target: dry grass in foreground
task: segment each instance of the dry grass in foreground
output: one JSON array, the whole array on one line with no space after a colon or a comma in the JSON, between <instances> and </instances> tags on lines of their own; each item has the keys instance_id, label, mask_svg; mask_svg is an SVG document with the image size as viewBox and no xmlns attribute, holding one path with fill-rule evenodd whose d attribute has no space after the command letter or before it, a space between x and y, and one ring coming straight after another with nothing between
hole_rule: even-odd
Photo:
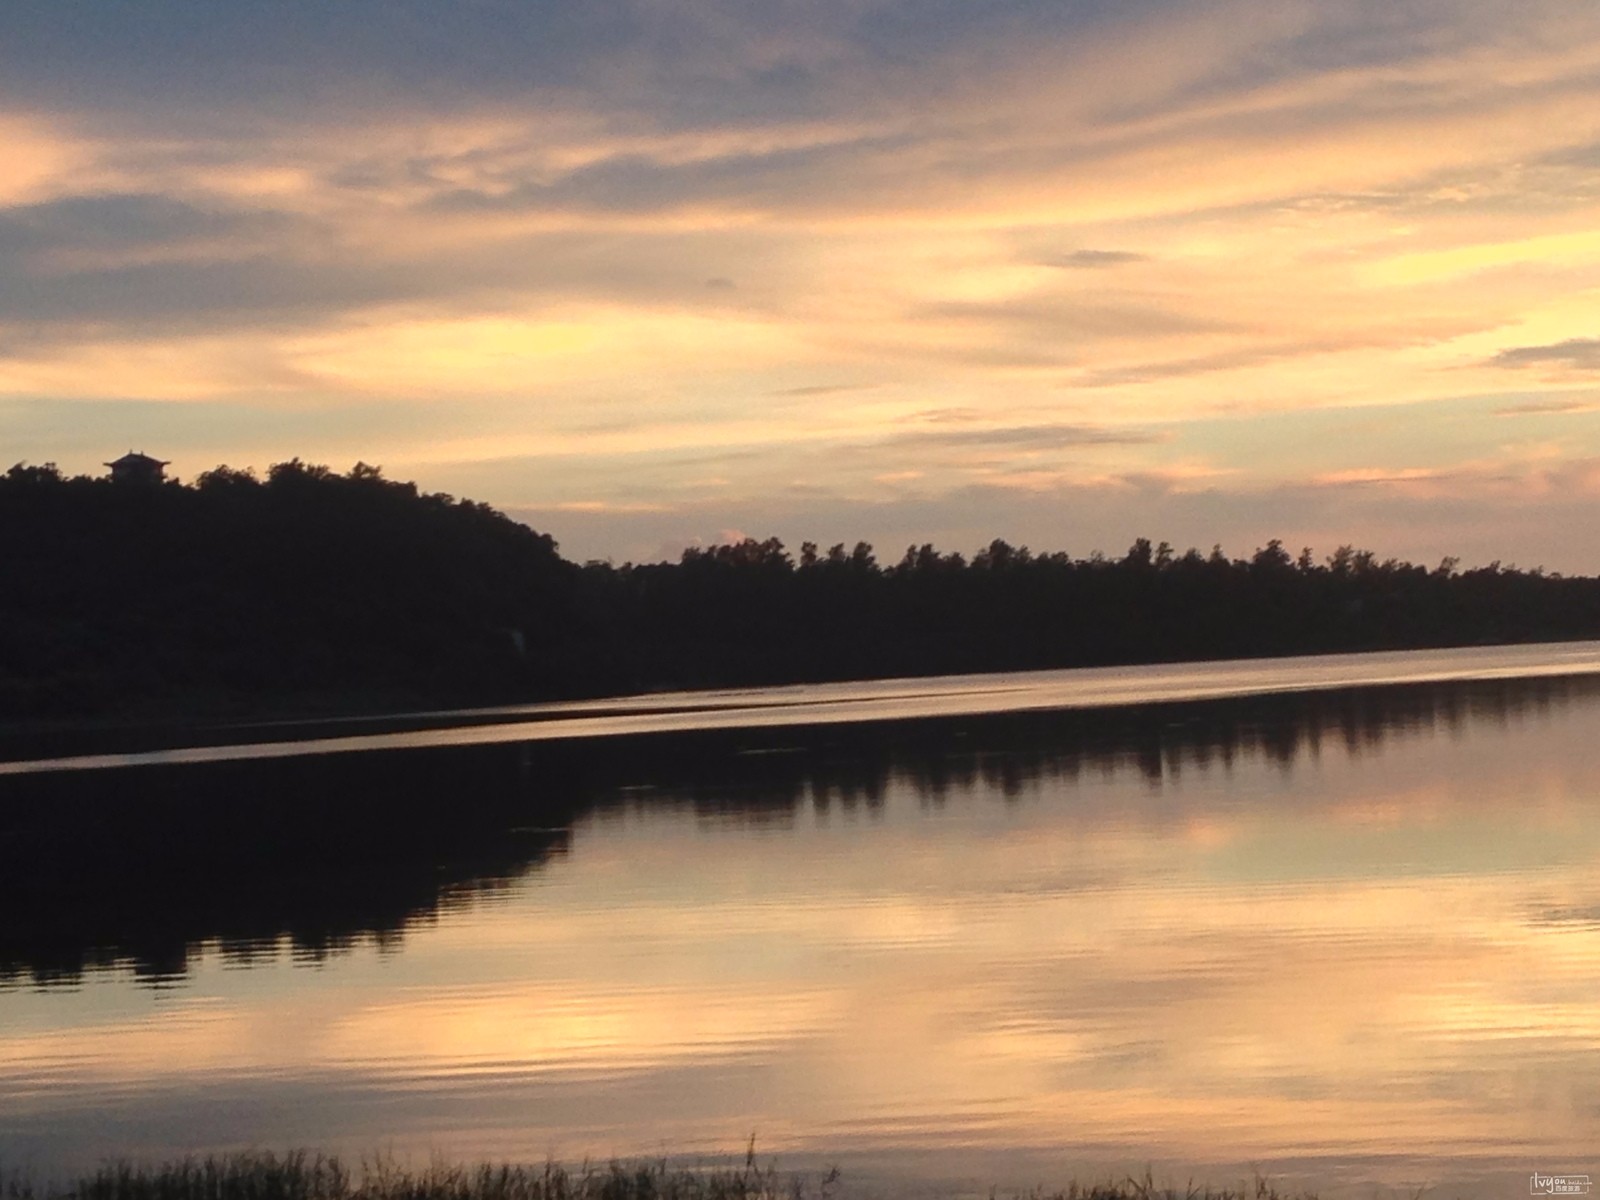
<instances>
[{"instance_id":1,"label":"dry grass in foreground","mask_svg":"<svg viewBox=\"0 0 1600 1200\"><path fill-rule=\"evenodd\" d=\"M537 1168L509 1165L460 1166L436 1164L417 1170L386 1160L365 1162L353 1170L335 1157L296 1152L279 1155L255 1152L195 1158L153 1166L114 1161L67 1183L42 1188L23 1175L0 1175L0 1200L832 1200L842 1188L837 1170L815 1180L779 1173L773 1165L759 1166L752 1148L741 1165L710 1168L673 1167L664 1162L621 1163L570 1169L553 1163ZM1087 1185L1074 1182L1059 1190L1036 1188L1018 1200L1315 1200L1314 1194L1283 1194L1263 1179L1239 1188L1157 1187L1148 1177Z\"/></svg>"}]
</instances>

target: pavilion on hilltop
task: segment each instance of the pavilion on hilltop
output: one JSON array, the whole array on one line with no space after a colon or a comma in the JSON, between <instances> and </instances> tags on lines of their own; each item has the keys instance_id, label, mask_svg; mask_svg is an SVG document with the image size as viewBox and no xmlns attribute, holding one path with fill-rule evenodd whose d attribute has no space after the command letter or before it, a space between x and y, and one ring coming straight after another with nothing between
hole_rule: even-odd
<instances>
[{"instance_id":1,"label":"pavilion on hilltop","mask_svg":"<svg viewBox=\"0 0 1600 1200\"><path fill-rule=\"evenodd\" d=\"M103 464L111 468L111 481L120 483L155 484L165 480L164 470L169 463L132 450L117 460Z\"/></svg>"}]
</instances>

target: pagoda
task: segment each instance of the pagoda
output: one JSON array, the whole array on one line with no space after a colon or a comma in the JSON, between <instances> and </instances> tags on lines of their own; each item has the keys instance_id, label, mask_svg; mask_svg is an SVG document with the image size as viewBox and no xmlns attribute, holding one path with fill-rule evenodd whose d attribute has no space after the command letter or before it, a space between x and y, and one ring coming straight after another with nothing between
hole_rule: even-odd
<instances>
[{"instance_id":1,"label":"pagoda","mask_svg":"<svg viewBox=\"0 0 1600 1200\"><path fill-rule=\"evenodd\" d=\"M118 483L143 484L158 484L165 480L164 470L169 463L131 450L117 460L103 464L110 468L112 481Z\"/></svg>"}]
</instances>

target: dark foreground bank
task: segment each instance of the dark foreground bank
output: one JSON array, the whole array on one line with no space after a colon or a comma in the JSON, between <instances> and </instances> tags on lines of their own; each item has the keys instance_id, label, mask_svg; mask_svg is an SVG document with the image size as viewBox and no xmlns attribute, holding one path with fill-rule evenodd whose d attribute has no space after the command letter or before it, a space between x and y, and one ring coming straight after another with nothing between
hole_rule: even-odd
<instances>
[{"instance_id":1,"label":"dark foreground bank","mask_svg":"<svg viewBox=\"0 0 1600 1200\"><path fill-rule=\"evenodd\" d=\"M352 1169L336 1158L299 1152L285 1154L251 1153L187 1160L155 1166L114 1162L68 1182L42 1187L18 1174L0 1180L6 1200L805 1200L808 1196L823 1200L848 1189L835 1170L817 1179L780 1173L773 1165L759 1165L752 1150L739 1165L704 1168L670 1167L665 1161L583 1166L575 1171L553 1163L538 1167L481 1164L473 1166L434 1164L419 1171L381 1160ZM1057 1189L1034 1188L1028 1200L1298 1200L1301 1194L1281 1193L1263 1178L1237 1188L1159 1187L1148 1177L1086 1185L1074 1182Z\"/></svg>"},{"instance_id":2,"label":"dark foreground bank","mask_svg":"<svg viewBox=\"0 0 1600 1200\"><path fill-rule=\"evenodd\" d=\"M342 476L297 460L273 466L265 479L221 467L185 484L63 477L53 467L15 467L0 476L0 721L233 718L398 711L682 689L1581 639L1600 637L1600 580L1488 565L1463 571L1449 558L1431 569L1344 546L1323 557L1272 541L1242 559L1137 540L1121 557L1032 552L997 539L970 557L917 545L881 562L871 545L788 548L775 538L686 551L678 563L581 565L561 558L554 541L479 503L419 491L363 465Z\"/></svg>"}]
</instances>

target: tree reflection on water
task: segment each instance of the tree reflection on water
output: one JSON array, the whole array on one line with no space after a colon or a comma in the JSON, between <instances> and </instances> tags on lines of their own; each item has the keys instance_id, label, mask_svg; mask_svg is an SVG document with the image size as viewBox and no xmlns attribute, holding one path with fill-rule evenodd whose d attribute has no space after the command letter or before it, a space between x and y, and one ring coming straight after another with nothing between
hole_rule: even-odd
<instances>
[{"instance_id":1,"label":"tree reflection on water","mask_svg":"<svg viewBox=\"0 0 1600 1200\"><path fill-rule=\"evenodd\" d=\"M311 964L361 943L397 946L408 929L452 907L490 899L567 849L572 824L589 815L640 806L683 805L706 817L782 825L805 808L878 811L890 786L907 786L930 808L981 790L1018 803L1042 782L1136 773L1148 783L1151 820L1181 819L1179 808L1163 809L1164 786L1189 771L1228 771L1239 762L1268 761L1287 773L1322 755L1375 756L1396 739L1532 718L1600 696L1600 678L1572 677L1358 689L1132 707L936 718L917 721L664 734L580 741L437 748L18 776L6 779L0 831L0 986L74 986L88 971L125 967L155 987L180 982L204 946L239 966L291 955Z\"/></svg>"}]
</instances>

